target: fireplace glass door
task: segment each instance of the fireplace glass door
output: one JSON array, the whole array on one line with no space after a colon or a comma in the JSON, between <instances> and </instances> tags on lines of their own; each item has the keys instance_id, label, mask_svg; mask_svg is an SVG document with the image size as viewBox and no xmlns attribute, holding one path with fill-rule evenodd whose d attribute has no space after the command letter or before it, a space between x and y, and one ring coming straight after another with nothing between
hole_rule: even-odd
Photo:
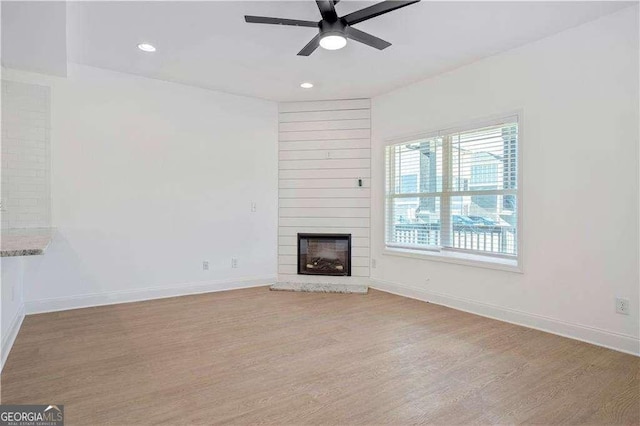
<instances>
[{"instance_id":1,"label":"fireplace glass door","mask_svg":"<svg viewBox=\"0 0 640 426\"><path fill-rule=\"evenodd\" d=\"M311 275L346 276L351 276L351 234L298 234L298 274Z\"/></svg>"}]
</instances>

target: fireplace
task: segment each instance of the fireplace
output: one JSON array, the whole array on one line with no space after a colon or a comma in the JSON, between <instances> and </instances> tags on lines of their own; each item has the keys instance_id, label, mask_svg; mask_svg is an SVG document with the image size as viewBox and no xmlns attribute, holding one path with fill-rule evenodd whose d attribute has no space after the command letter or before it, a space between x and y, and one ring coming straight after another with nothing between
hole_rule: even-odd
<instances>
[{"instance_id":1,"label":"fireplace","mask_svg":"<svg viewBox=\"0 0 640 426\"><path fill-rule=\"evenodd\" d=\"M306 234L298 233L298 274L308 275L351 276L351 234Z\"/></svg>"}]
</instances>

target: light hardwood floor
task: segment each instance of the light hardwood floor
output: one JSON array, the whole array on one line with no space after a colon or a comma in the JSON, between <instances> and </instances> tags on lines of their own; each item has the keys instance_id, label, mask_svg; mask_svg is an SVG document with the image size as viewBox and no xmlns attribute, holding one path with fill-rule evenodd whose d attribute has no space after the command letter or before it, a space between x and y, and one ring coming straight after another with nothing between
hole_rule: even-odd
<instances>
[{"instance_id":1,"label":"light hardwood floor","mask_svg":"<svg viewBox=\"0 0 640 426\"><path fill-rule=\"evenodd\" d=\"M2 403L64 403L67 425L227 423L232 424L392 424L537 423L640 424L639 382L640 358L549 334L468 314L443 307L375 291L363 295L270 292L266 287L27 316L2 374Z\"/></svg>"}]
</instances>

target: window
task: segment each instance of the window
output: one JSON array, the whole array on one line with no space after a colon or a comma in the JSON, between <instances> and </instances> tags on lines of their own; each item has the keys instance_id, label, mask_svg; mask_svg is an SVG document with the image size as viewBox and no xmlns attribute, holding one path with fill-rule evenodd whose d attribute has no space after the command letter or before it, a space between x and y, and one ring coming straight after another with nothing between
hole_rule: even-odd
<instances>
[{"instance_id":1,"label":"window","mask_svg":"<svg viewBox=\"0 0 640 426\"><path fill-rule=\"evenodd\" d=\"M442 131L426 137L408 140L386 147L386 247L392 249L426 250L443 254L454 254L483 255L482 260L505 259L517 260L518 250L518 169L518 122L516 116L488 124L454 131Z\"/></svg>"}]
</instances>

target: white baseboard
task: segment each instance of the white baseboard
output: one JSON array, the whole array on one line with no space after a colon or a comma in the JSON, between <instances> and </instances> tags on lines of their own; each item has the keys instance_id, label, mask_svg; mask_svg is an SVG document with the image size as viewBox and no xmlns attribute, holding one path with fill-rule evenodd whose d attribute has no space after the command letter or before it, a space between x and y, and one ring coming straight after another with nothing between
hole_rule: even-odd
<instances>
[{"instance_id":1,"label":"white baseboard","mask_svg":"<svg viewBox=\"0 0 640 426\"><path fill-rule=\"evenodd\" d=\"M370 284L371 288L390 293L436 304L494 319L547 332L569 338L582 341L633 355L640 356L640 339L629 335L616 333L592 327L566 322L560 320L493 305L416 288L385 281L372 279Z\"/></svg>"},{"instance_id":2,"label":"white baseboard","mask_svg":"<svg viewBox=\"0 0 640 426\"><path fill-rule=\"evenodd\" d=\"M13 345L17 336L25 316L25 307L23 303L16 314L11 322L11 325L6 335L2 336L1 350L0 363L0 372L4 366Z\"/></svg>"},{"instance_id":3,"label":"white baseboard","mask_svg":"<svg viewBox=\"0 0 640 426\"><path fill-rule=\"evenodd\" d=\"M254 277L234 280L206 281L159 287L151 287L140 289L115 291L56 298L26 301L25 306L26 314L31 314L51 312L90 307L125 303L196 294L229 290L263 286L269 285L276 282L276 277Z\"/></svg>"},{"instance_id":4,"label":"white baseboard","mask_svg":"<svg viewBox=\"0 0 640 426\"><path fill-rule=\"evenodd\" d=\"M601 346L618 351L640 356L640 339L633 336L616 333L592 327L566 322L551 318L434 292L380 280L370 279L370 287L381 291L449 307L455 309L510 323L535 329ZM128 290L28 301L22 306L13 321L10 330L2 341L2 356L0 369L4 364L26 314L42 313L155 299L270 285L276 282L276 277L257 277L235 280L208 281L161 287L154 287L132 290Z\"/></svg>"}]
</instances>

